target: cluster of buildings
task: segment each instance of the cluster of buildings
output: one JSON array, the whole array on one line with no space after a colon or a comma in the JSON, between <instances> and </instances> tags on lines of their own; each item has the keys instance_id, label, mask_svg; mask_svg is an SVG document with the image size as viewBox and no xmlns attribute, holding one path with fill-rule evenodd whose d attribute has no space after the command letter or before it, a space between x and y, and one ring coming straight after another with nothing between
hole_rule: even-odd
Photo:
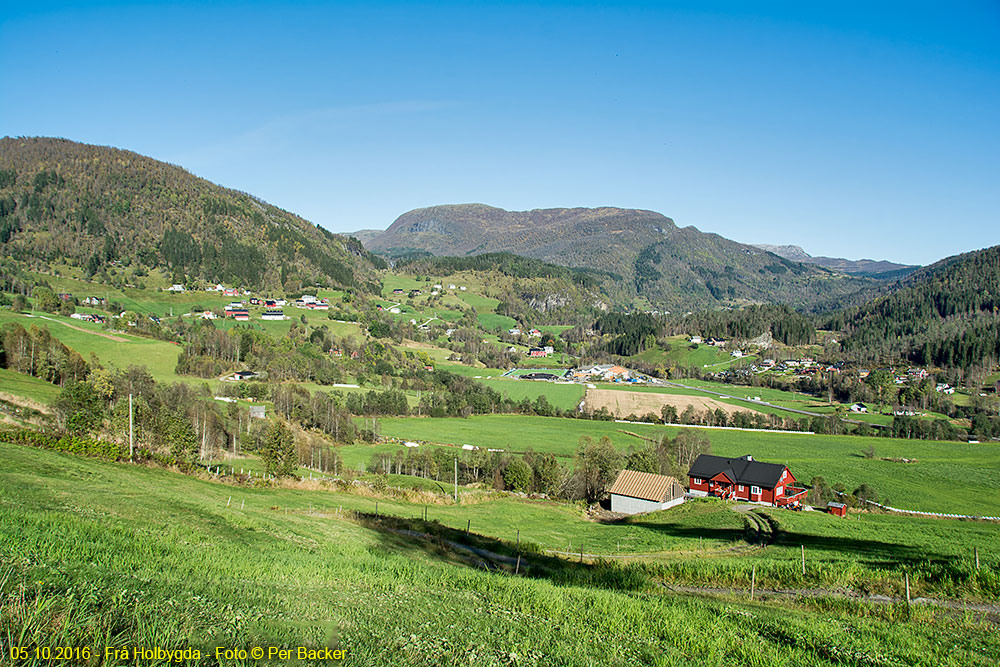
<instances>
[{"instance_id":1,"label":"cluster of buildings","mask_svg":"<svg viewBox=\"0 0 1000 667\"><path fill-rule=\"evenodd\" d=\"M102 324L106 322L106 317L101 315L86 313L74 313L70 315L70 317L77 320Z\"/></svg>"},{"instance_id":2,"label":"cluster of buildings","mask_svg":"<svg viewBox=\"0 0 1000 667\"><path fill-rule=\"evenodd\" d=\"M797 480L786 465L757 461L750 455L734 458L702 454L696 459L689 469L687 490L675 477L623 469L609 490L612 512L631 514L662 510L681 504L687 497L711 497L777 507L801 508L808 490L795 484ZM826 508L832 513L844 517L843 505Z\"/></svg>"}]
</instances>

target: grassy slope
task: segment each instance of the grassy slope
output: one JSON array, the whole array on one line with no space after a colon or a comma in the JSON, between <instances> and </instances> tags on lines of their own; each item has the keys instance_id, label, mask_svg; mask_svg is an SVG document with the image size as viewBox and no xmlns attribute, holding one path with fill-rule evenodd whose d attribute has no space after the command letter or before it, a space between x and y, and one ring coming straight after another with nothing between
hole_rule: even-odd
<instances>
[{"instance_id":1,"label":"grassy slope","mask_svg":"<svg viewBox=\"0 0 1000 667\"><path fill-rule=\"evenodd\" d=\"M0 392L5 392L11 394L28 398L43 404L50 404L54 402L61 390L59 386L51 384L40 379L18 373L16 371L0 368Z\"/></svg>"},{"instance_id":2,"label":"grassy slope","mask_svg":"<svg viewBox=\"0 0 1000 667\"><path fill-rule=\"evenodd\" d=\"M850 490L863 482L871 484L896 507L940 512L1000 514L1000 446L988 444L970 445L961 443L838 436L779 434L697 429L696 433L708 436L715 454L731 456L750 454L761 460L787 464L800 481L807 482L814 476L824 476L829 483L843 482ZM380 420L383 435L519 451L528 449L568 456L573 454L582 435L597 438L607 435L620 450L643 442L621 431L630 431L649 437L678 433L679 428L525 416L499 416L475 416L468 419L386 418ZM919 459L917 464L905 464L863 458L861 452L870 445L874 447L878 457Z\"/></svg>"},{"instance_id":3,"label":"grassy slope","mask_svg":"<svg viewBox=\"0 0 1000 667\"><path fill-rule=\"evenodd\" d=\"M1000 643L992 630L962 616L945 622L924 609L909 623L892 610L844 604L719 602L664 593L634 576L601 576L603 570L567 563L534 579L483 572L432 546L337 518L335 509L346 501L371 505L371 499L317 492L234 488L160 471L84 460L66 455L0 444L6 464L0 471L0 633L25 632L25 644L157 645L180 646L324 643L337 641L355 664L614 665L747 664L792 665L839 663L845 654L869 664L994 664L1000 656ZM567 514L563 523L584 523ZM678 521L698 520L697 511ZM477 511L479 505L452 509ZM408 507L415 517L422 508ZM379 503L391 512L395 504Z\"/></svg>"},{"instance_id":4,"label":"grassy slope","mask_svg":"<svg viewBox=\"0 0 1000 667\"><path fill-rule=\"evenodd\" d=\"M156 380L164 381L189 381L193 379L176 375L175 368L181 348L170 343L116 332L114 336L125 339L123 343L97 334L104 331L101 326L51 314L43 314L48 320L15 313L8 310L0 310L0 325L10 321L16 322L27 328L33 325L47 327L52 335L87 359L93 352L103 364L124 368L134 364L145 365ZM83 330L74 329L60 323L65 323Z\"/></svg>"}]
</instances>

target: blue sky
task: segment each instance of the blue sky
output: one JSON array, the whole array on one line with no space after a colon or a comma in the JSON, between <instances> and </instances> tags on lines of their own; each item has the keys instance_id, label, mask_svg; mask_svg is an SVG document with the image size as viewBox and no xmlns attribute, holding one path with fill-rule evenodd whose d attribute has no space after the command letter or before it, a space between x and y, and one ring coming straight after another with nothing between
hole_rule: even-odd
<instances>
[{"instance_id":1,"label":"blue sky","mask_svg":"<svg viewBox=\"0 0 1000 667\"><path fill-rule=\"evenodd\" d=\"M1000 242L1000 2L962 2L438 3L204 3L40 2L0 3L0 135L46 135L121 147L174 163L222 185L250 192L335 231L385 227L408 209L442 203L480 202L511 209L609 205L657 210L678 222L740 241L799 244L813 254L927 263L948 255Z\"/></svg>"}]
</instances>

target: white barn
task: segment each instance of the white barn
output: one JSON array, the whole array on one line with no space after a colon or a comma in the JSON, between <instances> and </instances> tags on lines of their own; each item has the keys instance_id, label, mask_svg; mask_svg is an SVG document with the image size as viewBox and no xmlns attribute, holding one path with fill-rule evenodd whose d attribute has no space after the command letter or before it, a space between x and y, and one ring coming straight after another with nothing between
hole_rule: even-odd
<instances>
[{"instance_id":1,"label":"white barn","mask_svg":"<svg viewBox=\"0 0 1000 667\"><path fill-rule=\"evenodd\" d=\"M611 497L611 511L624 514L635 514L661 510L681 504L684 500L685 489L676 479L670 476L627 470L622 470L609 490Z\"/></svg>"}]
</instances>

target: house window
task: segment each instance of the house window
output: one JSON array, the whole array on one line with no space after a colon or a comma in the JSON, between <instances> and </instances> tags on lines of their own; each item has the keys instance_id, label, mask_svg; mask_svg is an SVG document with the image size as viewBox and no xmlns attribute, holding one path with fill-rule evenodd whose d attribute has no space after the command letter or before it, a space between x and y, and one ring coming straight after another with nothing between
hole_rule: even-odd
<instances>
[{"instance_id":1,"label":"house window","mask_svg":"<svg viewBox=\"0 0 1000 667\"><path fill-rule=\"evenodd\" d=\"M692 483L695 485L701 485L702 483L702 479L698 478L692 478Z\"/></svg>"},{"instance_id":2,"label":"house window","mask_svg":"<svg viewBox=\"0 0 1000 667\"><path fill-rule=\"evenodd\" d=\"M741 484L742 485L738 485L738 489L741 493L742 492L745 490L745 486Z\"/></svg>"},{"instance_id":3,"label":"house window","mask_svg":"<svg viewBox=\"0 0 1000 667\"><path fill-rule=\"evenodd\" d=\"M775 495L778 496L782 495L783 491L783 487L780 486L775 489Z\"/></svg>"},{"instance_id":4,"label":"house window","mask_svg":"<svg viewBox=\"0 0 1000 667\"><path fill-rule=\"evenodd\" d=\"M761 494L761 488L757 486L751 486L751 494L757 494L757 495Z\"/></svg>"}]
</instances>

